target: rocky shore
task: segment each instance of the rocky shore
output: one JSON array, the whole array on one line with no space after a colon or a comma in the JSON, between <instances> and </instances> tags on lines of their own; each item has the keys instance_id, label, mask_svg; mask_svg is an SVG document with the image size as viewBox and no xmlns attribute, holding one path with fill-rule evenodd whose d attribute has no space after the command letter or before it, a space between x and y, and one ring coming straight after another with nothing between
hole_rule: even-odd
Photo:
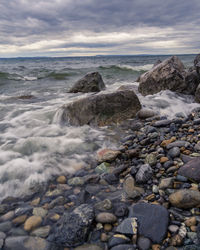
<instances>
[{"instance_id":1,"label":"rocky shore","mask_svg":"<svg viewBox=\"0 0 200 250\"><path fill-rule=\"evenodd\" d=\"M31 249L50 250L68 250L72 249L81 250L123 250L149 250L174 250L178 249L189 250L200 250L200 113L200 109L193 110L190 115L186 117L180 113L173 119L157 115L151 110L142 110L137 97L131 89L125 88L114 93L102 94L90 97L88 105L84 99L75 103L76 108L84 107L84 118L88 114L88 118L82 122L78 117L74 125L92 124L104 125L111 121L117 122L122 114L127 118L131 118L140 110L136 118L130 119L118 126L125 127L125 134L117 150L105 148L97 152L95 161L75 173L64 176L55 176L53 180L43 185L35 185L31 193L24 197L8 197L0 203L0 248L4 250L26 250ZM184 90L187 77L183 79L177 70L171 70L174 66L170 63L170 72L180 78ZM165 69L166 63L158 63L151 72L162 71L163 64ZM161 79L160 75L158 84L166 83L166 75ZM107 106L101 105L111 97L113 101ZM126 104L125 108L118 109L119 102ZM169 84L157 87L155 91L160 91ZM199 60L195 64L197 75L199 71ZM95 115L100 113L103 106L103 118ZM135 112L126 110L131 105ZM101 78L95 73L95 77L102 82ZM78 87L82 86L83 81L79 81ZM195 81L195 89L194 94L198 86ZM147 80L147 73L142 79ZM69 110L70 105L64 108ZM63 118L67 119L65 112ZM172 62L176 61L176 57Z\"/></svg>"},{"instance_id":2,"label":"rocky shore","mask_svg":"<svg viewBox=\"0 0 200 250\"><path fill-rule=\"evenodd\" d=\"M178 117L170 121L164 117L154 117L141 120L132 120L132 125L130 121L126 137L124 137L118 150L104 149L98 152L97 161L72 175L54 177L56 178L47 185L36 186L33 194L26 197L16 198L9 197L2 201L0 208L0 243L2 249L66 249L92 249L97 250L106 249L118 250L123 249L151 249L155 250L162 249L183 249L187 250L200 249L200 188L199 184L200 176L200 110L195 110L186 118Z\"/></svg>"}]
</instances>

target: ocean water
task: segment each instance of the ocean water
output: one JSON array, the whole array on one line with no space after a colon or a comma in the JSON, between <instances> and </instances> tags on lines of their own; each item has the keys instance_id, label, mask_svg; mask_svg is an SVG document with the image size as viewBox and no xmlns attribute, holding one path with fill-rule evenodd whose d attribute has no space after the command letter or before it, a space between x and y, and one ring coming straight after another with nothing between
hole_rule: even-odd
<instances>
[{"instance_id":1,"label":"ocean water","mask_svg":"<svg viewBox=\"0 0 200 250\"><path fill-rule=\"evenodd\" d=\"M191 96L178 95L169 91L164 91L155 95L150 95L146 97L142 97L137 91L138 84L136 81L141 74L152 68L153 65L158 59L163 60L168 56L99 56L95 57L57 58L30 58L0 59L0 195L1 200L7 196L18 196L27 193L31 188L39 183L45 182L55 175L61 174L72 173L86 165L94 158L97 151L103 147L117 147L118 142L120 135L108 127L102 128L92 128L88 126L78 127L67 126L62 124L60 120L60 112L62 105L89 94L71 94L67 93L71 86L79 79L89 72L97 71L100 72L107 87L106 92L112 91L125 84L132 84L143 106L151 108L163 115L173 117L177 112L182 112L186 115L194 108L198 106ZM193 65L194 55L181 55L179 57L187 68Z\"/></svg>"}]
</instances>

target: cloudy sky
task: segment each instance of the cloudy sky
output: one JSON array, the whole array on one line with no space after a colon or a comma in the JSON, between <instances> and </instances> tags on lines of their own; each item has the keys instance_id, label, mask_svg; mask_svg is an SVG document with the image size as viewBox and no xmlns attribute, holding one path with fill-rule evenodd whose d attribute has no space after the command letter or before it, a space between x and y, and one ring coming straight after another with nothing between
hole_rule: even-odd
<instances>
[{"instance_id":1,"label":"cloudy sky","mask_svg":"<svg viewBox=\"0 0 200 250\"><path fill-rule=\"evenodd\" d=\"M4 0L0 0L0 57L31 56L82 56L112 54L175 54L200 53L200 0L109 0Z\"/></svg>"}]
</instances>

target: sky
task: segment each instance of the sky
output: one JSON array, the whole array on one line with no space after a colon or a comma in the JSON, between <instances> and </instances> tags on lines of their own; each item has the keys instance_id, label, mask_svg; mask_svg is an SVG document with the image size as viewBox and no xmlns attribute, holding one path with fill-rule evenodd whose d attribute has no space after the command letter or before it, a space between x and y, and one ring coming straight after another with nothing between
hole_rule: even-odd
<instances>
[{"instance_id":1,"label":"sky","mask_svg":"<svg viewBox=\"0 0 200 250\"><path fill-rule=\"evenodd\" d=\"M200 53L200 0L102 0L0 0L0 57L14 57L23 56L27 57L38 56L82 56L105 55L126 55L149 54L195 54Z\"/></svg>"}]
</instances>

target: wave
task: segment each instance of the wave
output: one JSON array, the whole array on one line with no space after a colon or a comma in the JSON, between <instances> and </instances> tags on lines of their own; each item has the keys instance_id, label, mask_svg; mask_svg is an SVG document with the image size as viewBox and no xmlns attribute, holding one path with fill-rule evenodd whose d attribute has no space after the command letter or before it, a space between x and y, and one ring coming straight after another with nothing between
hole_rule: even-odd
<instances>
[{"instance_id":1,"label":"wave","mask_svg":"<svg viewBox=\"0 0 200 250\"><path fill-rule=\"evenodd\" d=\"M149 64L137 66L125 65L119 65L121 64L117 65L101 66L99 66L100 71L101 70L109 70L121 72L128 73L128 72L131 73L140 73L140 74L145 72L149 70L153 67L153 64Z\"/></svg>"}]
</instances>

